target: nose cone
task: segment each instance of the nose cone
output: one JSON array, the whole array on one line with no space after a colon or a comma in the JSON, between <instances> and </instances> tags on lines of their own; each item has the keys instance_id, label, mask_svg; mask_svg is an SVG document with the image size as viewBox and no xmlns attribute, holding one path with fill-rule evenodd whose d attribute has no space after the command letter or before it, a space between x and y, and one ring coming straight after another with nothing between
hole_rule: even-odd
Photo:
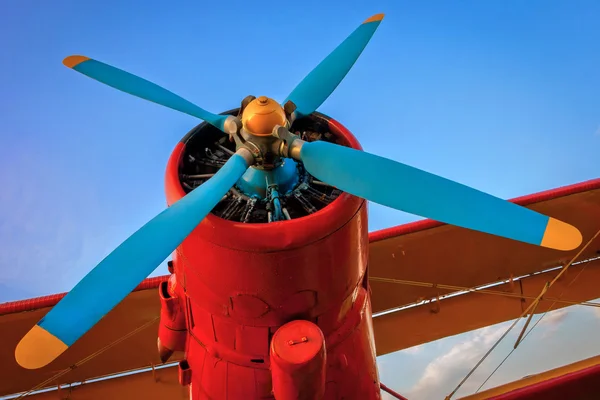
<instances>
[{"instance_id":1,"label":"nose cone","mask_svg":"<svg viewBox=\"0 0 600 400\"><path fill-rule=\"evenodd\" d=\"M242 117L242 123L245 130L252 135L261 136L269 136L276 125L285 126L286 122L286 117L285 112L279 103L272 99L265 96L261 96L251 101L244 110Z\"/></svg>"}]
</instances>

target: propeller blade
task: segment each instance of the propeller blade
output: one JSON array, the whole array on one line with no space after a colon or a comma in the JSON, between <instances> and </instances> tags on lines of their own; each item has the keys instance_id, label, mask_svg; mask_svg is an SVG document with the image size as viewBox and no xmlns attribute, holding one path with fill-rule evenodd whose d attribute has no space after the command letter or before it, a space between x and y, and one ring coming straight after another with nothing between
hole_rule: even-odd
<instances>
[{"instance_id":1,"label":"propeller blade","mask_svg":"<svg viewBox=\"0 0 600 400\"><path fill-rule=\"evenodd\" d=\"M282 104L290 100L296 105L296 112L299 117L308 115L315 111L331 94L341 82L352 67L370 40L384 17L384 14L376 14L366 20L335 49L314 69L305 77Z\"/></svg>"},{"instance_id":2,"label":"propeller blade","mask_svg":"<svg viewBox=\"0 0 600 400\"><path fill-rule=\"evenodd\" d=\"M188 236L244 173L248 167L248 160L238 153L232 156L222 168L208 181L159 214L131 236L103 260L89 273L21 339L15 350L15 358L22 367L29 369L41 368L51 362L76 341L124 298L167 257Z\"/></svg>"},{"instance_id":3,"label":"propeller blade","mask_svg":"<svg viewBox=\"0 0 600 400\"><path fill-rule=\"evenodd\" d=\"M301 159L308 172L320 180L359 197L396 209L454 225L545 247L561 250L571 250L576 248L582 243L582 236L578 229L568 224L455 182L383 157L321 141L303 143L300 154Z\"/></svg>"},{"instance_id":4,"label":"propeller blade","mask_svg":"<svg viewBox=\"0 0 600 400\"><path fill-rule=\"evenodd\" d=\"M119 90L150 101L204 120L219 129L223 131L223 124L228 115L220 115L211 113L197 106L175 94L149 81L109 65L81 55L73 55L63 59L63 64L68 67L89 77Z\"/></svg>"}]
</instances>

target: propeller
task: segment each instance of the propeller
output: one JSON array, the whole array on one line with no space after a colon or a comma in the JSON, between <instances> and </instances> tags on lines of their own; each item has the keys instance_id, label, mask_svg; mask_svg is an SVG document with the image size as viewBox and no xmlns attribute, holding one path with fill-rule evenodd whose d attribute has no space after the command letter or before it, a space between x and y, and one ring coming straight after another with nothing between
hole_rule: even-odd
<instances>
[{"instance_id":1,"label":"propeller","mask_svg":"<svg viewBox=\"0 0 600 400\"><path fill-rule=\"evenodd\" d=\"M214 114L203 109L175 94L151 82L122 70L96 60L80 55L72 55L63 60L64 65L91 78L124 92L187 114L196 117L205 121L222 131L226 131L224 126L228 116L222 115Z\"/></svg>"},{"instance_id":2,"label":"propeller","mask_svg":"<svg viewBox=\"0 0 600 400\"><path fill-rule=\"evenodd\" d=\"M303 79L282 104L292 101L296 106L296 113L297 117L307 116L316 111L337 87L347 74L366 46L384 18L384 14L377 14L367 19Z\"/></svg>"},{"instance_id":3,"label":"propeller","mask_svg":"<svg viewBox=\"0 0 600 400\"><path fill-rule=\"evenodd\" d=\"M117 89L202 119L226 133L236 140L238 150L212 178L155 217L121 244L88 274L43 318L22 338L15 351L16 361L27 369L41 368L59 356L123 299L185 239L256 160L263 150L281 152L280 156L289 156L304 163L306 170L320 180L352 194L393 208L451 224L537 245L562 250L570 250L580 246L582 239L580 232L573 226L449 180L379 156L326 142L304 142L283 127L275 126L273 136L283 140L287 146L274 146L263 136L259 144L239 138L241 123L236 117L213 114L150 82L104 63L81 56L70 56L63 61L66 66ZM383 18L383 14L377 14L366 20L298 85L284 102L291 101L296 108L295 117L310 115L329 97L359 57ZM109 291L103 290L107 281L111 282Z\"/></svg>"},{"instance_id":4,"label":"propeller","mask_svg":"<svg viewBox=\"0 0 600 400\"><path fill-rule=\"evenodd\" d=\"M299 158L308 172L320 180L356 196L399 210L458 226L549 248L561 250L571 250L578 247L582 241L582 236L578 229L563 222L455 182L395 161L365 152L321 141L302 143Z\"/></svg>"},{"instance_id":5,"label":"propeller","mask_svg":"<svg viewBox=\"0 0 600 400\"><path fill-rule=\"evenodd\" d=\"M23 367L33 369L45 366L61 354L122 300L128 293L169 255L202 220L243 174L254 161L252 154L242 147L243 155L235 154L215 176L164 211L141 228L118 247L87 275L43 318L22 338L15 351L16 360ZM89 77L119 90L204 120L222 131L232 135L236 134L241 126L235 117L214 114L149 81L99 61L80 55L72 55L63 60L64 65ZM288 98L297 105L296 116L309 115L319 107L340 83L361 53L383 18L383 14L377 14L366 20L298 85ZM100 290L106 280L112 280L111 291Z\"/></svg>"},{"instance_id":6,"label":"propeller","mask_svg":"<svg viewBox=\"0 0 600 400\"><path fill-rule=\"evenodd\" d=\"M241 149L229 159L221 169L209 180L156 216L113 251L89 273L44 317L24 336L16 347L15 356L17 361L22 367L30 369L40 368L51 362L76 341L124 298L163 261L167 258L204 218L245 172L254 159L247 149ZM108 281L110 290L105 290Z\"/></svg>"}]
</instances>

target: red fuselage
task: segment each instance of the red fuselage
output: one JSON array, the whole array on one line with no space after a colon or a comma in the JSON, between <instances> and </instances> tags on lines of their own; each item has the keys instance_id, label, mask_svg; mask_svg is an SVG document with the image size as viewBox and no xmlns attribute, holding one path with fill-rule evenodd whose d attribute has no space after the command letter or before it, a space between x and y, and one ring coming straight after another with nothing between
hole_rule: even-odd
<instances>
[{"instance_id":1,"label":"red fuselage","mask_svg":"<svg viewBox=\"0 0 600 400\"><path fill-rule=\"evenodd\" d=\"M368 235L366 202L343 192L336 200L316 213L296 219L270 223L237 223L209 214L173 255L173 277L161 289L163 307L159 337L163 346L186 352L185 361L180 364L180 382L190 385L190 399L317 399L380 399L380 393L373 333L368 278ZM166 171L166 192L168 204L172 204L185 194L179 176L186 144L182 140L171 154ZM361 149L354 136L338 122L321 115L329 124L329 130L353 148Z\"/></svg>"}]
</instances>

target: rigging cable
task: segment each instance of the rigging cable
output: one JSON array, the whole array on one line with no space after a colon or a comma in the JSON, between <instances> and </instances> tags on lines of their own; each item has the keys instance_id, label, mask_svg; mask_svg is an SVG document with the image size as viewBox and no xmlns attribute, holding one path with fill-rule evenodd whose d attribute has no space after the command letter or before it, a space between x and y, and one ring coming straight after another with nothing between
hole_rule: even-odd
<instances>
[{"instance_id":1,"label":"rigging cable","mask_svg":"<svg viewBox=\"0 0 600 400\"><path fill-rule=\"evenodd\" d=\"M562 269L557 275L537 297L535 301L530 304L504 333L477 363L450 394L444 398L446 400L450 400L452 396L456 393L474 372L483 362L514 327L518 323L521 318L530 313L534 308L546 291L549 288L566 272L571 265L600 234L600 229L596 233Z\"/></svg>"},{"instance_id":2,"label":"rigging cable","mask_svg":"<svg viewBox=\"0 0 600 400\"><path fill-rule=\"evenodd\" d=\"M484 288L499 286L503 284L509 283L509 279L496 282L492 284L488 284L474 287L465 287L453 285L396 279L391 278L373 277L369 277L369 281L391 283L410 286L433 288L445 290L451 290L457 292L467 292L492 295L525 299L535 300L536 296L526 296L519 293L513 293L486 289ZM600 307L600 303L588 302L580 302L564 299L545 298L546 300L571 305L580 305L592 307ZM391 311L396 311L399 307L395 307L382 311L378 311L378 314L385 313ZM530 276L540 275L537 273L528 275L514 279L514 282ZM420 305L424 302L420 301L412 304L416 305ZM448 293L454 296L455 293ZM447 294L442 297L449 296Z\"/></svg>"},{"instance_id":3,"label":"rigging cable","mask_svg":"<svg viewBox=\"0 0 600 400\"><path fill-rule=\"evenodd\" d=\"M475 393L478 393L487 382L512 354L517 348L526 338L533 330L538 324L553 308L560 300L566 291L580 276L584 271L588 264L584 264L582 268L563 290L559 296L558 295L558 300L554 300L549 307L527 332L519 343L518 341L513 348L507 355L491 373L479 387Z\"/></svg>"}]
</instances>

